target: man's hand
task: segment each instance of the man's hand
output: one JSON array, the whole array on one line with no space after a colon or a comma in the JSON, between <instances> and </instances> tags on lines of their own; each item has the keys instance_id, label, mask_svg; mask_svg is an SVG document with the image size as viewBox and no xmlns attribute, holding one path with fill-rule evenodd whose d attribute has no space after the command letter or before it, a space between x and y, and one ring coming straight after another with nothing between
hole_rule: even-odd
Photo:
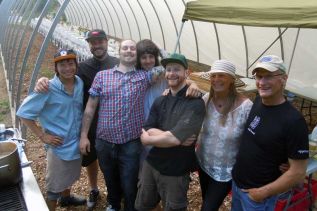
<instances>
[{"instance_id":1,"label":"man's hand","mask_svg":"<svg viewBox=\"0 0 317 211\"><path fill-rule=\"evenodd\" d=\"M265 189L261 188L252 188L250 189L242 189L243 192L247 192L251 200L256 201L254 202L259 202L259 203L261 202L268 197L270 196L266 193Z\"/></svg>"},{"instance_id":2,"label":"man's hand","mask_svg":"<svg viewBox=\"0 0 317 211\"><path fill-rule=\"evenodd\" d=\"M189 138L188 138L180 145L183 146L191 146L196 140L197 139L195 134L193 135Z\"/></svg>"},{"instance_id":3,"label":"man's hand","mask_svg":"<svg viewBox=\"0 0 317 211\"><path fill-rule=\"evenodd\" d=\"M142 133L140 138L143 145L148 145L148 140L150 136L148 132L146 131L144 131L146 130L142 128Z\"/></svg>"},{"instance_id":4,"label":"man's hand","mask_svg":"<svg viewBox=\"0 0 317 211\"><path fill-rule=\"evenodd\" d=\"M201 96L201 94L200 90L197 85L196 83L191 83L186 92L186 97L190 97L197 98Z\"/></svg>"},{"instance_id":5,"label":"man's hand","mask_svg":"<svg viewBox=\"0 0 317 211\"><path fill-rule=\"evenodd\" d=\"M88 153L89 151L90 153L90 142L88 138L87 137L83 138L81 136L80 141L80 151L83 155L87 155Z\"/></svg>"},{"instance_id":6,"label":"man's hand","mask_svg":"<svg viewBox=\"0 0 317 211\"><path fill-rule=\"evenodd\" d=\"M40 138L42 142L46 143L47 144L51 145L55 147L60 146L63 144L63 139L57 136L45 133L44 133Z\"/></svg>"},{"instance_id":7,"label":"man's hand","mask_svg":"<svg viewBox=\"0 0 317 211\"><path fill-rule=\"evenodd\" d=\"M288 169L289 171L290 166L289 163L283 163L279 166L279 170L283 173L285 173Z\"/></svg>"},{"instance_id":8,"label":"man's hand","mask_svg":"<svg viewBox=\"0 0 317 211\"><path fill-rule=\"evenodd\" d=\"M171 89L165 89L162 94L162 96L167 96L169 94L170 90Z\"/></svg>"},{"instance_id":9,"label":"man's hand","mask_svg":"<svg viewBox=\"0 0 317 211\"><path fill-rule=\"evenodd\" d=\"M49 90L49 79L45 77L41 77L37 82L34 89L35 92L40 93L48 92Z\"/></svg>"}]
</instances>

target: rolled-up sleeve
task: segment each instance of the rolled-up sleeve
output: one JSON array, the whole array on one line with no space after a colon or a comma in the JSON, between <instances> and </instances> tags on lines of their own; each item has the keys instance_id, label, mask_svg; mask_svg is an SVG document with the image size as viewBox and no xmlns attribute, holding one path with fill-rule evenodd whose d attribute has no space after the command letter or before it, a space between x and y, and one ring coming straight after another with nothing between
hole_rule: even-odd
<instances>
[{"instance_id":1,"label":"rolled-up sleeve","mask_svg":"<svg viewBox=\"0 0 317 211\"><path fill-rule=\"evenodd\" d=\"M46 93L33 93L26 97L21 105L18 110L16 114L19 118L20 117L31 120L36 120L39 116L43 109L48 98L48 94Z\"/></svg>"},{"instance_id":2,"label":"rolled-up sleeve","mask_svg":"<svg viewBox=\"0 0 317 211\"><path fill-rule=\"evenodd\" d=\"M204 120L205 112L205 108L204 101L201 99L195 99L188 105L179 120L176 126L169 131L181 142L183 142L188 138L195 134L198 134L201 128L203 120Z\"/></svg>"},{"instance_id":3,"label":"rolled-up sleeve","mask_svg":"<svg viewBox=\"0 0 317 211\"><path fill-rule=\"evenodd\" d=\"M97 97L99 97L101 95L102 81L102 72L98 72L96 76L95 77L90 89L89 88L89 92L90 96Z\"/></svg>"}]
</instances>

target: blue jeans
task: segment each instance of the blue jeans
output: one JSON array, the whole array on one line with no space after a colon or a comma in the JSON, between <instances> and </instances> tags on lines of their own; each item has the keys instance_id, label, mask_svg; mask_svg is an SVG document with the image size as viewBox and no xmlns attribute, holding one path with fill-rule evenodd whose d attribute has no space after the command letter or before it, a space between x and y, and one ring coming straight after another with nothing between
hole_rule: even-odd
<instances>
[{"instance_id":1,"label":"blue jeans","mask_svg":"<svg viewBox=\"0 0 317 211\"><path fill-rule=\"evenodd\" d=\"M259 203L252 200L249 196L247 192L243 192L239 187L238 188L234 182L232 182L232 204L231 211L273 211L275 207L276 202L278 198L277 196L273 196L265 199L264 201Z\"/></svg>"},{"instance_id":2,"label":"blue jeans","mask_svg":"<svg viewBox=\"0 0 317 211\"><path fill-rule=\"evenodd\" d=\"M128 142L124 144L113 144L108 142L104 140L96 139L96 150L100 168L103 173L105 180L108 192L107 197L107 202L111 205L113 209L120 210L120 207L122 196L124 197L124 210L135 210L134 206L137 190L138 174L139 168L139 164L141 149L141 143L139 138Z\"/></svg>"}]
</instances>

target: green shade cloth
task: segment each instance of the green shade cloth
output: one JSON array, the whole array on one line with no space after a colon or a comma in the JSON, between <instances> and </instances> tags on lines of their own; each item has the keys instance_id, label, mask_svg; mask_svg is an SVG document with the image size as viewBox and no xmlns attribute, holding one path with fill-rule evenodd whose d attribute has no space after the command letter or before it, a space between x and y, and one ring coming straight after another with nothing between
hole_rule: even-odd
<instances>
[{"instance_id":1,"label":"green shade cloth","mask_svg":"<svg viewBox=\"0 0 317 211\"><path fill-rule=\"evenodd\" d=\"M317 28L317 0L250 0L197 0L199 1L188 2L183 16L183 20L192 20L227 24L251 26L272 27L278 27L278 26L294 28Z\"/></svg>"}]
</instances>

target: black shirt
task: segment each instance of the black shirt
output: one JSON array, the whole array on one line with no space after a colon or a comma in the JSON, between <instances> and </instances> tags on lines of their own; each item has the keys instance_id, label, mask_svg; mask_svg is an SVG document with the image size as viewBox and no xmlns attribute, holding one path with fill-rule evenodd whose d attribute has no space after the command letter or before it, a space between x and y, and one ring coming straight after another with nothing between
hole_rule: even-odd
<instances>
[{"instance_id":1,"label":"black shirt","mask_svg":"<svg viewBox=\"0 0 317 211\"><path fill-rule=\"evenodd\" d=\"M167 96L161 96L156 99L152 105L148 120L145 125L145 129L156 128L165 131L170 131L176 138L182 142L193 135L197 135L201 128L205 113L205 108L204 101L200 98L191 98L185 97L187 86L186 86L178 92L176 96L172 96L170 92ZM180 146L165 148L153 147L150 151L147 160L151 166L158 170L161 174L171 176L181 176L193 169L196 163L195 152L195 143L191 146Z\"/></svg>"},{"instance_id":2,"label":"black shirt","mask_svg":"<svg viewBox=\"0 0 317 211\"><path fill-rule=\"evenodd\" d=\"M82 62L78 64L78 70L77 75L83 80L84 86L84 109L86 105L89 97L89 90L97 73L102 70L110 69L119 64L119 59L108 55L105 60L101 61L100 61L93 57ZM88 136L90 140L95 139L96 129L97 127L98 111L95 111L95 116L91 124L91 125Z\"/></svg>"},{"instance_id":3,"label":"black shirt","mask_svg":"<svg viewBox=\"0 0 317 211\"><path fill-rule=\"evenodd\" d=\"M263 104L259 96L255 101L250 113L243 133L241 137L241 143L237 157L237 159L232 172L233 179L239 188L257 188L276 180L282 173L279 169L280 164L288 162L288 158L296 160L307 159L309 154L308 151L308 130L305 120L299 111L297 111L288 101L276 106L267 106Z\"/></svg>"}]
</instances>

